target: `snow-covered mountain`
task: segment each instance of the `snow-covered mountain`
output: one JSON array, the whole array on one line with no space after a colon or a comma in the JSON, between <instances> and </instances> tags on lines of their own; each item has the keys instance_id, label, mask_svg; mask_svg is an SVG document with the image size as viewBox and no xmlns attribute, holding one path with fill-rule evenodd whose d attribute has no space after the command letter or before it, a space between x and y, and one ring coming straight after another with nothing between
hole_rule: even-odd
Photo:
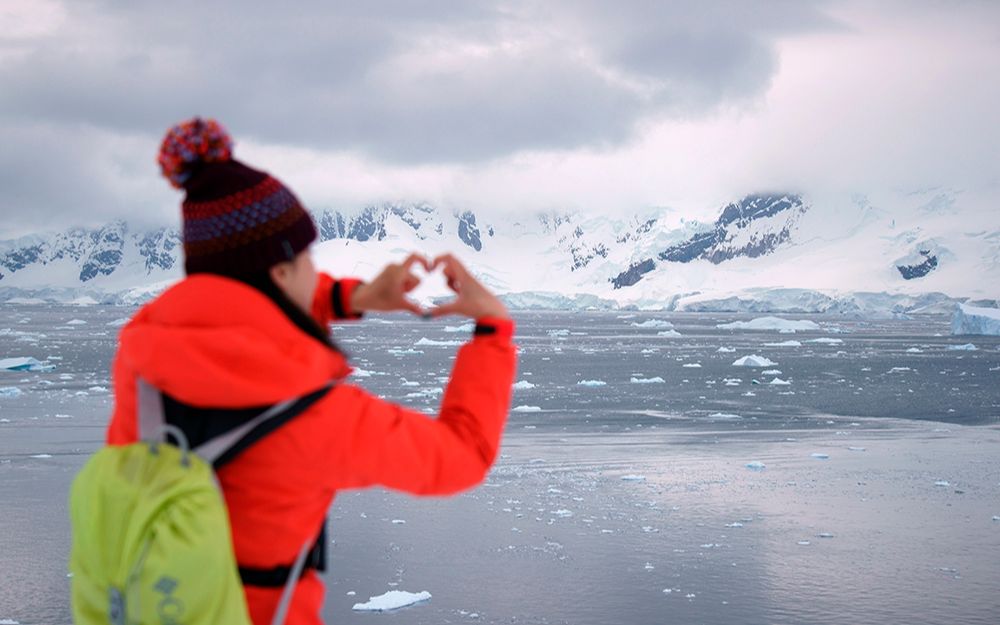
<instances>
[{"instance_id":1,"label":"snow-covered mountain","mask_svg":"<svg viewBox=\"0 0 1000 625\"><path fill-rule=\"evenodd\" d=\"M429 255L452 251L462 257L484 281L518 307L622 307L702 310L871 311L946 310L957 300L990 301L1000 298L1000 219L992 208L961 192L933 189L878 197L822 198L783 193L754 193L720 208L714 221L689 220L669 208L623 217L567 212L512 216L478 214L470 210L446 211L427 204L380 204L352 213L325 211L315 215L321 238L313 253L320 267L335 274L370 278L385 264L417 249ZM138 301L153 295L182 275L180 235L169 227L139 232L121 220L95 230L81 229L0 242L0 301L29 297L63 301L86 297L99 301ZM417 294L425 299L444 293L439 284Z\"/></svg>"}]
</instances>

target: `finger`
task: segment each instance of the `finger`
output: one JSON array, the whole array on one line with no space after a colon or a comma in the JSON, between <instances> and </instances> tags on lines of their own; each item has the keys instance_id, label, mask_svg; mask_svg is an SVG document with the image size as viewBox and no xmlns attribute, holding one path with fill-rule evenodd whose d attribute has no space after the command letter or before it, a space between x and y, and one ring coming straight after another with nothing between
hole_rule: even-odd
<instances>
[{"instance_id":1,"label":"finger","mask_svg":"<svg viewBox=\"0 0 1000 625\"><path fill-rule=\"evenodd\" d=\"M402 285L402 289L404 293L408 293L417 287L421 282L419 278L412 274L407 274L404 278Z\"/></svg>"},{"instance_id":2,"label":"finger","mask_svg":"<svg viewBox=\"0 0 1000 625\"><path fill-rule=\"evenodd\" d=\"M424 269L429 272L431 271L431 265L427 258L418 253L411 253L402 264L402 268L408 272L409 272L414 264L419 262Z\"/></svg>"}]
</instances>

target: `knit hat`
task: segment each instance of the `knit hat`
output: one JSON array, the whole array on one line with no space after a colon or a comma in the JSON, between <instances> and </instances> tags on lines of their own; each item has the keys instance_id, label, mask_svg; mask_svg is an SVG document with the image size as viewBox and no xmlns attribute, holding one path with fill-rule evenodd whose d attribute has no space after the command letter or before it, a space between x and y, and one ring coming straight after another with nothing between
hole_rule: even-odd
<instances>
[{"instance_id":1,"label":"knit hat","mask_svg":"<svg viewBox=\"0 0 1000 625\"><path fill-rule=\"evenodd\" d=\"M316 229L312 219L289 189L265 172L256 170L232 158L232 140L216 120L196 117L171 127L163 140L158 158L163 174L172 185L187 192L182 207L185 270L188 274L211 273L234 276L267 269L279 262L290 260L316 239Z\"/></svg>"}]
</instances>

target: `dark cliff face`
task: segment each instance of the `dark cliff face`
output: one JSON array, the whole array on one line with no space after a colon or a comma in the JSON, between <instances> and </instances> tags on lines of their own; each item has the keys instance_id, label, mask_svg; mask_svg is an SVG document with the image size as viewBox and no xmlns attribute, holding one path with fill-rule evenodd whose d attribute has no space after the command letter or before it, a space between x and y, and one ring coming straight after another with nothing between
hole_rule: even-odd
<instances>
[{"instance_id":1,"label":"dark cliff face","mask_svg":"<svg viewBox=\"0 0 1000 625\"><path fill-rule=\"evenodd\" d=\"M694 234L689 238L658 253L655 259L663 262L673 262L686 263L701 259L717 264L739 257L755 258L771 253L791 238L791 229L797 218L805 209L800 196L783 194L758 194L748 196L723 208L718 219L709 230ZM646 259L632 264L628 269L610 280L616 289L633 285L657 266L654 259ZM745 243L733 244L735 237L741 231L754 226L761 220L777 216L788 216L777 229L754 232ZM653 226L649 224L646 231Z\"/></svg>"},{"instance_id":2,"label":"dark cliff face","mask_svg":"<svg viewBox=\"0 0 1000 625\"><path fill-rule=\"evenodd\" d=\"M477 251L481 251L482 247L480 232L476 224L476 217L471 211L466 211L459 216L458 235L461 241L471 248Z\"/></svg>"},{"instance_id":3,"label":"dark cliff face","mask_svg":"<svg viewBox=\"0 0 1000 625\"><path fill-rule=\"evenodd\" d=\"M756 221L776 216L783 213L794 221L795 214L803 211L801 198L793 195L749 195L738 202L726 206L710 231L697 234L687 241L671 247L657 255L660 260L670 262L690 262L697 259L704 259L716 264L738 257L758 257L772 252L790 238L790 230L786 227L773 231L760 233L750 239L748 243L735 247L727 244L738 230L747 228Z\"/></svg>"},{"instance_id":4,"label":"dark cliff face","mask_svg":"<svg viewBox=\"0 0 1000 625\"><path fill-rule=\"evenodd\" d=\"M896 268L904 279L909 280L917 279L925 276L938 267L939 261L937 256L932 254L929 250L920 250L919 254L925 258L922 262L908 265L897 265Z\"/></svg>"}]
</instances>

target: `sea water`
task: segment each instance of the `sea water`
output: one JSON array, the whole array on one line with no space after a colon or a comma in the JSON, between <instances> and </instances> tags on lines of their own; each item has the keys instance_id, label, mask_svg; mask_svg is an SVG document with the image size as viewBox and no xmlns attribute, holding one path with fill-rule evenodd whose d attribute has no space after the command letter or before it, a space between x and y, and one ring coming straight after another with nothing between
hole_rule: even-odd
<instances>
[{"instance_id":1,"label":"sea water","mask_svg":"<svg viewBox=\"0 0 1000 625\"><path fill-rule=\"evenodd\" d=\"M496 466L482 487L451 499L419 498L378 490L340 493L331 510L325 617L330 623L363 623L386 618L408 623L778 623L939 622L994 623L1000 611L1000 570L995 565L1000 543L1000 342L996 337L950 337L944 316L890 321L796 314L819 328L793 334L717 328L753 316L717 314L516 313L520 356L510 419ZM67 560L70 539L65 497L74 474L101 442L112 401L109 367L119 329L132 310L114 307L0 306L0 358L29 357L55 367L46 371L0 371L0 387L19 389L0 397L0 619L28 623L69 623ZM384 398L432 414L437 411L457 347L470 331L457 320L435 321L392 315L335 325L334 336L357 369L355 383ZM398 612L375 614L352 611L352 605L393 590L430 593L433 598ZM734 367L736 360L753 355L768 359L767 367Z\"/></svg>"}]
</instances>

